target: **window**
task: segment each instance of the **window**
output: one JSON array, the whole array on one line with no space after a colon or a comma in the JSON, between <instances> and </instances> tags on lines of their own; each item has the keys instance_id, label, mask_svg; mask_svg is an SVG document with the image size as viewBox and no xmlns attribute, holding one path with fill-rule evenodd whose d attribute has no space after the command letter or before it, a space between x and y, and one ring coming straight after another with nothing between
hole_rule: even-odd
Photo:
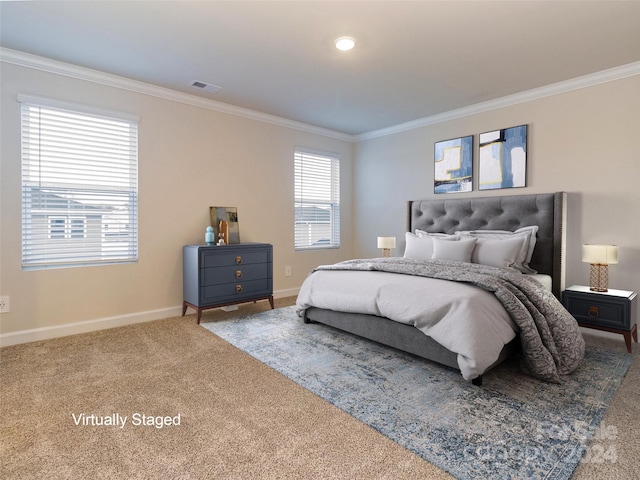
<instances>
[{"instance_id":1,"label":"window","mask_svg":"<svg viewBox=\"0 0 640 480\"><path fill-rule=\"evenodd\" d=\"M67 217L49 216L49 239L81 238L84 238L85 234L85 218L73 218Z\"/></svg>"},{"instance_id":2,"label":"window","mask_svg":"<svg viewBox=\"0 0 640 480\"><path fill-rule=\"evenodd\" d=\"M325 154L297 149L294 156L295 198L295 250L302 250L324 248L336 248L340 246L340 205L339 194L340 180L339 176L340 162L338 155Z\"/></svg>"},{"instance_id":3,"label":"window","mask_svg":"<svg viewBox=\"0 0 640 480\"><path fill-rule=\"evenodd\" d=\"M70 238L84 238L85 234L85 219L81 218L71 218L67 220L70 225Z\"/></svg>"},{"instance_id":4,"label":"window","mask_svg":"<svg viewBox=\"0 0 640 480\"><path fill-rule=\"evenodd\" d=\"M50 226L49 227L49 239L65 239L65 219L63 218L49 217Z\"/></svg>"},{"instance_id":5,"label":"window","mask_svg":"<svg viewBox=\"0 0 640 480\"><path fill-rule=\"evenodd\" d=\"M137 262L137 140L138 120L125 115L91 111L83 107L73 107L49 100L20 95L19 100L22 104L22 266L26 269Z\"/></svg>"}]
</instances>

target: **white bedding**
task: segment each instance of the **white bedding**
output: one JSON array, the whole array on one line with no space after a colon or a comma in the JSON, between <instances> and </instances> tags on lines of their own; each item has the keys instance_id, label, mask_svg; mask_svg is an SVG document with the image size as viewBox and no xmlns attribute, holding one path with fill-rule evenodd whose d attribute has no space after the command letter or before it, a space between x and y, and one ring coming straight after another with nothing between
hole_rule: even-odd
<instances>
[{"instance_id":1,"label":"white bedding","mask_svg":"<svg viewBox=\"0 0 640 480\"><path fill-rule=\"evenodd\" d=\"M319 270L312 273L302 285L297 301L297 309L300 313L310 306L337 311L377 315L414 326L451 351L457 353L459 367L465 379L471 380L483 373L497 360L502 348L514 338L518 329L501 303L492 293L470 284L423 277L376 271ZM541 280L550 282L549 276L541 276Z\"/></svg>"}]
</instances>

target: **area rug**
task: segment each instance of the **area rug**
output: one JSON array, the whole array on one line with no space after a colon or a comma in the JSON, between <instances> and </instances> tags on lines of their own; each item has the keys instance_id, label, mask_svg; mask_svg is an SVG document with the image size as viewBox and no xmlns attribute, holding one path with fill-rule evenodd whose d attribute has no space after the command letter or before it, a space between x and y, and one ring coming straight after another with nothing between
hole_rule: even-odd
<instances>
[{"instance_id":1,"label":"area rug","mask_svg":"<svg viewBox=\"0 0 640 480\"><path fill-rule=\"evenodd\" d=\"M304 324L292 306L230 320L201 324L205 328L428 461L459 479L568 479L580 461L595 454L603 461L615 453L615 435L599 422L632 361L632 355L588 347L583 363L573 374L562 379L561 385L542 382L521 373L516 359L507 361L484 376L483 386L478 387L463 379L457 371L320 324ZM589 441L595 437L598 441L598 452L589 452Z\"/></svg>"}]
</instances>

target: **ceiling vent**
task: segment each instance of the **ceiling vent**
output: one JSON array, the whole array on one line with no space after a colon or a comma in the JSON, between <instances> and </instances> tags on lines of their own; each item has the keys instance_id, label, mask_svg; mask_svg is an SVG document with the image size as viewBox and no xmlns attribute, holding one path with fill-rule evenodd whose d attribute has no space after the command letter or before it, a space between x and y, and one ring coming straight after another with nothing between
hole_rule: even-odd
<instances>
[{"instance_id":1,"label":"ceiling vent","mask_svg":"<svg viewBox=\"0 0 640 480\"><path fill-rule=\"evenodd\" d=\"M190 83L190 86L212 93L216 93L220 91L222 87L215 85L195 80Z\"/></svg>"}]
</instances>

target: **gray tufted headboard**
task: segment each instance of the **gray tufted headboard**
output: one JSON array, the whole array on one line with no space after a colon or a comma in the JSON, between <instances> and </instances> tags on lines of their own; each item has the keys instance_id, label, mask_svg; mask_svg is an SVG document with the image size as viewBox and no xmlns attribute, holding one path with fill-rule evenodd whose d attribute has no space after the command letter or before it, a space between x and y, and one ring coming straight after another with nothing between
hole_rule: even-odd
<instances>
[{"instance_id":1,"label":"gray tufted headboard","mask_svg":"<svg viewBox=\"0 0 640 480\"><path fill-rule=\"evenodd\" d=\"M530 266L537 271L551 276L553 280L552 289L555 296L559 298L564 287L565 275L564 257L565 239L566 192L556 193L491 197L421 200L408 202L408 216L407 231L412 232L419 229L429 232L451 233L462 230L508 230L513 231L525 226L535 225L539 227L537 234L537 241Z\"/></svg>"}]
</instances>

